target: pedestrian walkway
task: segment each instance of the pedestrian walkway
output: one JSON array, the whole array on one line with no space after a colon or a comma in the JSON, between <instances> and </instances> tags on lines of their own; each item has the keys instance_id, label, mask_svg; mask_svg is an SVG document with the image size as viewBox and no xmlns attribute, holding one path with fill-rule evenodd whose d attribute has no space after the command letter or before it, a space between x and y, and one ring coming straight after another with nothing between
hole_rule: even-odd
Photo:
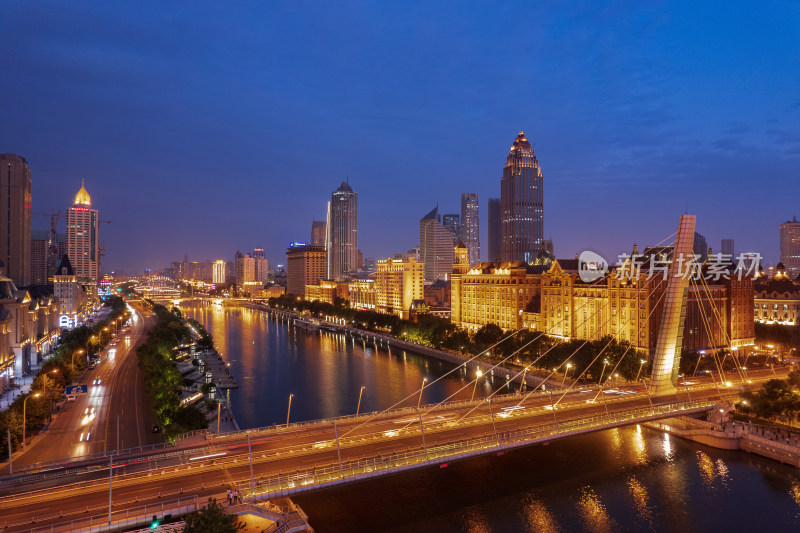
<instances>
[{"instance_id":1,"label":"pedestrian walkway","mask_svg":"<svg viewBox=\"0 0 800 533\"><path fill-rule=\"evenodd\" d=\"M21 378L15 378L15 384L0 395L0 411L8 409L16 398L30 392L31 386L36 375L41 367L43 362L35 365L31 365L29 373Z\"/></svg>"}]
</instances>

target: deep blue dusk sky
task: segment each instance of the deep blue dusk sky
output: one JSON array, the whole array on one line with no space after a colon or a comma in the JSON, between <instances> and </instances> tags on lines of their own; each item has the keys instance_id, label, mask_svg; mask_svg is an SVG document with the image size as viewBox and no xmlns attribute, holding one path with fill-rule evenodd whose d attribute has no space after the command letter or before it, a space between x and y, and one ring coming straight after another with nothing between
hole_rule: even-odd
<instances>
[{"instance_id":1,"label":"deep blue dusk sky","mask_svg":"<svg viewBox=\"0 0 800 533\"><path fill-rule=\"evenodd\" d=\"M675 231L678 216L687 208L698 216L698 229L716 250L722 237L735 238L737 251L760 250L771 264L778 260L778 224L800 213L800 2L641 2L519 3L249 2L127 2L46 2L5 0L0 6L0 45L4 54L0 90L0 151L24 155L32 168L34 213L67 207L84 177L94 205L111 224L100 227L107 251L103 270L159 268L187 254L193 260L231 258L236 250L264 246L272 264L284 262L287 242L308 239L312 218L323 219L330 194L347 175L359 195L360 246L366 257L386 256L418 245L418 220L438 202L441 212L458 212L461 192L480 193L482 257L487 256L486 199L498 196L504 159L519 129L534 142L545 182L545 236L553 238L558 257L570 257L587 246L612 256L636 243L653 244ZM49 220L35 215L33 229L46 229Z\"/></svg>"}]
</instances>

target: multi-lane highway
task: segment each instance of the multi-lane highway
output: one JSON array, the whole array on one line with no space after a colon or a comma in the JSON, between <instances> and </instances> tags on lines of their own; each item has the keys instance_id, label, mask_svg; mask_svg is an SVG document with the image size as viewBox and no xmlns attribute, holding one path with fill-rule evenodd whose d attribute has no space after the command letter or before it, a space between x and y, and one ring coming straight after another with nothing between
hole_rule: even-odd
<instances>
[{"instance_id":1,"label":"multi-lane highway","mask_svg":"<svg viewBox=\"0 0 800 533\"><path fill-rule=\"evenodd\" d=\"M314 483L313 472L339 464L339 453L344 464L366 458L379 458L444 445L517 432L559 423L564 426L585 420L679 401L700 400L709 406L721 396L732 397L737 393L736 387L725 387L721 390L709 382L701 382L675 396L653 399L644 392L606 393L595 398L597 392L577 391L568 395L553 410L550 395L536 394L522 402L518 395L497 398L494 402L460 402L433 407L400 409L375 416L350 417L313 423L251 431L249 438L245 433L189 439L175 447L155 450L145 455L127 454L115 460L113 494L115 512L122 512L131 507L188 494L195 495L220 494L229 486L249 487L252 456L252 475L256 483L281 475L302 472L309 483ZM55 470L29 477L20 485L10 481L0 492L3 510L0 523L19 524L35 516L48 517L54 522L85 513L87 508L107 512L109 481L107 460L87 463L83 468L73 464L69 473ZM754 384L773 375L750 375Z\"/></svg>"},{"instance_id":2,"label":"multi-lane highway","mask_svg":"<svg viewBox=\"0 0 800 533\"><path fill-rule=\"evenodd\" d=\"M79 457L118 449L142 446L160 441L160 434L152 434L151 428L155 421L147 402L143 381L138 368L135 352L136 347L142 343L154 322L153 315L139 304L132 308L130 334L117 336L99 355L101 362L93 369L87 369L78 384L87 384L88 394L79 394L75 401L66 401L48 429L32 441L26 452L14 458L15 469L26 465ZM119 420L119 441L117 441L117 420ZM7 473L7 467L0 472Z\"/></svg>"}]
</instances>

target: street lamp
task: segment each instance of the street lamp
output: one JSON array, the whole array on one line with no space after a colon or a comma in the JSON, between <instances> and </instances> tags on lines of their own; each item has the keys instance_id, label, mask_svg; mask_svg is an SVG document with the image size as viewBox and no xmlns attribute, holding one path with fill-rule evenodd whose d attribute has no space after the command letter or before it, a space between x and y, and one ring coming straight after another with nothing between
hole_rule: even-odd
<instances>
[{"instance_id":1,"label":"street lamp","mask_svg":"<svg viewBox=\"0 0 800 533\"><path fill-rule=\"evenodd\" d=\"M420 391L420 396L419 394L417 409L419 409L421 402L422 395L425 385L427 381L427 378L424 378L422 384Z\"/></svg>"},{"instance_id":2,"label":"street lamp","mask_svg":"<svg viewBox=\"0 0 800 533\"><path fill-rule=\"evenodd\" d=\"M634 381L638 382L643 366L646 362L646 360L644 359L640 359L640 367L637 373L636 380Z\"/></svg>"},{"instance_id":3,"label":"street lamp","mask_svg":"<svg viewBox=\"0 0 800 533\"><path fill-rule=\"evenodd\" d=\"M26 406L27 400L31 397L30 395L25 397L23 401L23 452L26 448ZM36 393L32 396L35 398L40 396L40 393Z\"/></svg>"},{"instance_id":4,"label":"street lamp","mask_svg":"<svg viewBox=\"0 0 800 533\"><path fill-rule=\"evenodd\" d=\"M361 386L359 394L359 397L357 406L356 417L358 417L360 409L360 405L362 397L363 392L365 388L365 386Z\"/></svg>"},{"instance_id":5,"label":"street lamp","mask_svg":"<svg viewBox=\"0 0 800 533\"><path fill-rule=\"evenodd\" d=\"M286 427L288 428L289 423L291 406L293 395L293 393L290 393L289 398L287 413Z\"/></svg>"},{"instance_id":6,"label":"street lamp","mask_svg":"<svg viewBox=\"0 0 800 533\"><path fill-rule=\"evenodd\" d=\"M478 381L482 376L483 375L481 370L479 368L476 373L476 377L472 394L471 401L475 399L474 398L476 391Z\"/></svg>"},{"instance_id":7,"label":"street lamp","mask_svg":"<svg viewBox=\"0 0 800 533\"><path fill-rule=\"evenodd\" d=\"M566 366L566 370L564 374L564 377L562 381L562 390L565 386L565 384L568 374L569 370L574 366L570 363L567 363Z\"/></svg>"}]
</instances>

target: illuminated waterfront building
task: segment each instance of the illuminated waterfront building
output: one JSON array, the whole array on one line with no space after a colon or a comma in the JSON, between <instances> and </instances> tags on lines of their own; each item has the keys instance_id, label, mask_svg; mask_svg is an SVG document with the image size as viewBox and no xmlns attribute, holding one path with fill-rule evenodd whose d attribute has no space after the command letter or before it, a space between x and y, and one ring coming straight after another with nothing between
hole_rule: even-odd
<instances>
[{"instance_id":1,"label":"illuminated waterfront building","mask_svg":"<svg viewBox=\"0 0 800 533\"><path fill-rule=\"evenodd\" d=\"M599 339L609 335L632 344L639 351L649 354L655 346L660 325L663 295L667 283L658 275L647 281L649 266L645 265L639 274L628 279L613 272L592 282L583 282L577 274L577 260L557 260L548 266L530 265L522 261L482 263L469 267L465 248L456 247L451 286L451 323L467 329L476 330L490 322L506 330L526 328L564 339ZM754 343L753 316L754 301L753 280L750 276L709 281L689 288L682 346L684 350L699 350L749 346ZM672 254L669 247L645 250L645 258L655 253L667 258Z\"/></svg>"},{"instance_id":2,"label":"illuminated waterfront building","mask_svg":"<svg viewBox=\"0 0 800 533\"><path fill-rule=\"evenodd\" d=\"M377 271L374 284L376 308L378 312L397 315L404 319L409 319L412 302L424 300L424 264L413 258L399 257L378 260Z\"/></svg>"},{"instance_id":3,"label":"illuminated waterfront building","mask_svg":"<svg viewBox=\"0 0 800 533\"><path fill-rule=\"evenodd\" d=\"M330 304L334 304L337 298L341 298L345 300L349 299L349 282L332 280L320 280L319 283L306 285L305 290L305 300L310 301L318 301Z\"/></svg>"},{"instance_id":4,"label":"illuminated waterfront building","mask_svg":"<svg viewBox=\"0 0 800 533\"><path fill-rule=\"evenodd\" d=\"M325 278L327 265L325 248L321 246L314 246L303 243L293 242L287 250L286 255L287 260L286 269L286 293L302 298L306 295L306 285L315 285Z\"/></svg>"},{"instance_id":5,"label":"illuminated waterfront building","mask_svg":"<svg viewBox=\"0 0 800 533\"><path fill-rule=\"evenodd\" d=\"M470 265L474 265L480 261L480 248L479 207L479 199L477 193L463 193L461 196L461 222L460 241L464 243L469 252L469 259Z\"/></svg>"},{"instance_id":6,"label":"illuminated waterfront building","mask_svg":"<svg viewBox=\"0 0 800 533\"><path fill-rule=\"evenodd\" d=\"M212 274L212 282L216 284L224 284L226 280L226 262L221 259L214 261L213 265Z\"/></svg>"},{"instance_id":7,"label":"illuminated waterfront building","mask_svg":"<svg viewBox=\"0 0 800 533\"><path fill-rule=\"evenodd\" d=\"M350 307L354 309L367 310L376 310L376 300L375 279L364 278L362 279L353 279L348 283L349 301Z\"/></svg>"},{"instance_id":8,"label":"illuminated waterfront building","mask_svg":"<svg viewBox=\"0 0 800 533\"><path fill-rule=\"evenodd\" d=\"M511 146L501 180L501 260L506 261L522 261L530 264L543 249L543 178L539 163L529 142L524 133L520 132Z\"/></svg>"},{"instance_id":9,"label":"illuminated waterfront building","mask_svg":"<svg viewBox=\"0 0 800 533\"><path fill-rule=\"evenodd\" d=\"M785 266L786 272L793 280L797 280L800 275L800 224L794 216L792 221L787 221L780 225L780 261Z\"/></svg>"},{"instance_id":10,"label":"illuminated waterfront building","mask_svg":"<svg viewBox=\"0 0 800 533\"><path fill-rule=\"evenodd\" d=\"M79 282L95 287L99 279L100 257L99 252L98 211L91 208L91 199L82 182L81 188L75 196L73 204L67 211L67 254ZM91 289L90 294L95 295L95 289Z\"/></svg>"},{"instance_id":11,"label":"illuminated waterfront building","mask_svg":"<svg viewBox=\"0 0 800 533\"><path fill-rule=\"evenodd\" d=\"M269 262L265 257L264 250L260 248L256 248L253 253L254 265L254 282L261 285L262 287L268 283Z\"/></svg>"},{"instance_id":12,"label":"illuminated waterfront building","mask_svg":"<svg viewBox=\"0 0 800 533\"><path fill-rule=\"evenodd\" d=\"M433 282L440 279L445 280L449 279L451 273L453 261L453 242L452 233L441 224L437 206L420 220L419 226L420 238L419 244L421 260L424 264L425 271L424 277L425 281Z\"/></svg>"},{"instance_id":13,"label":"illuminated waterfront building","mask_svg":"<svg viewBox=\"0 0 800 533\"><path fill-rule=\"evenodd\" d=\"M361 266L358 259L358 193L352 189L348 182L343 182L333 193L328 206L326 246L327 256L327 279L339 279L344 275L359 271Z\"/></svg>"},{"instance_id":14,"label":"illuminated waterfront building","mask_svg":"<svg viewBox=\"0 0 800 533\"><path fill-rule=\"evenodd\" d=\"M31 283L31 172L26 160L22 157L14 154L0 154L0 260L5 264L5 273L18 286L25 286Z\"/></svg>"},{"instance_id":15,"label":"illuminated waterfront building","mask_svg":"<svg viewBox=\"0 0 800 533\"><path fill-rule=\"evenodd\" d=\"M773 324L796 325L800 324L800 284L792 279L783 263L778 263L771 279L762 278L755 281L755 295L754 306L755 320L762 323Z\"/></svg>"}]
</instances>

